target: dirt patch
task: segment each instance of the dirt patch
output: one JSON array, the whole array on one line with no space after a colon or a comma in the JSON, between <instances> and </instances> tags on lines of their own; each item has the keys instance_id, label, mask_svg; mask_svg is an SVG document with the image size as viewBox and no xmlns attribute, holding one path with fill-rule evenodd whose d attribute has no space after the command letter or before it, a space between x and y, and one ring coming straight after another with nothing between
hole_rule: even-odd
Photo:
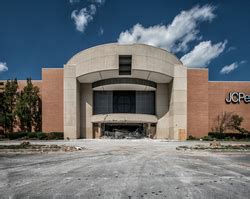
<instances>
[{"instance_id":1,"label":"dirt patch","mask_svg":"<svg viewBox=\"0 0 250 199\"><path fill-rule=\"evenodd\" d=\"M87 149L85 147L75 146L57 145L53 144L49 145L38 145L32 144L29 142L24 141L24 142L21 143L17 145L0 145L0 152L58 152L62 151L63 152L71 152L85 150Z\"/></svg>"}]
</instances>

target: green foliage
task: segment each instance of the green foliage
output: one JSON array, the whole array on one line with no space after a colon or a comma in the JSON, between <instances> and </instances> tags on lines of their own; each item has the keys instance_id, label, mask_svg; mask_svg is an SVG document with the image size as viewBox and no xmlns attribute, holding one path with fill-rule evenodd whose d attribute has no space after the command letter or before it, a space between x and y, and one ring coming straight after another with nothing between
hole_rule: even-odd
<instances>
[{"instance_id":1,"label":"green foliage","mask_svg":"<svg viewBox=\"0 0 250 199\"><path fill-rule=\"evenodd\" d=\"M237 140L250 139L250 134L234 133L226 133L214 132L210 132L209 131L208 136L214 139L223 140Z\"/></svg>"},{"instance_id":2,"label":"green foliage","mask_svg":"<svg viewBox=\"0 0 250 199\"><path fill-rule=\"evenodd\" d=\"M212 141L216 138L211 137L213 136L207 135L209 136L205 136L201 139L204 141Z\"/></svg>"},{"instance_id":3,"label":"green foliage","mask_svg":"<svg viewBox=\"0 0 250 199\"><path fill-rule=\"evenodd\" d=\"M189 135L187 140L197 140L199 139L191 135Z\"/></svg>"},{"instance_id":4,"label":"green foliage","mask_svg":"<svg viewBox=\"0 0 250 199\"><path fill-rule=\"evenodd\" d=\"M28 135L28 133L26 132L10 132L12 133L8 133L7 135L10 140L11 140L27 137Z\"/></svg>"},{"instance_id":5,"label":"green foliage","mask_svg":"<svg viewBox=\"0 0 250 199\"><path fill-rule=\"evenodd\" d=\"M48 140L59 140L64 139L63 134L63 132L52 132L48 133L40 132L12 132L7 134L9 139L13 140L16 139L24 139L22 138L31 139Z\"/></svg>"},{"instance_id":6,"label":"green foliage","mask_svg":"<svg viewBox=\"0 0 250 199\"><path fill-rule=\"evenodd\" d=\"M36 132L36 136L39 140L46 139L46 133L40 132Z\"/></svg>"},{"instance_id":7,"label":"green foliage","mask_svg":"<svg viewBox=\"0 0 250 199\"><path fill-rule=\"evenodd\" d=\"M47 134L47 138L50 139L54 139L59 140L60 139L64 139L64 133L62 132L51 132Z\"/></svg>"},{"instance_id":8,"label":"green foliage","mask_svg":"<svg viewBox=\"0 0 250 199\"><path fill-rule=\"evenodd\" d=\"M21 92L18 98L16 105L16 109L15 111L20 121L20 126L22 131L32 132L32 126L34 126L35 131L40 131L41 129L41 100L39 94L39 89L38 87L33 85L31 80L29 77L27 80L27 84Z\"/></svg>"},{"instance_id":9,"label":"green foliage","mask_svg":"<svg viewBox=\"0 0 250 199\"><path fill-rule=\"evenodd\" d=\"M4 133L8 132L12 132L16 122L15 106L18 95L17 91L18 87L18 84L16 79L14 80L7 80L3 93L1 93L0 98L0 124L3 128L4 129Z\"/></svg>"},{"instance_id":10,"label":"green foliage","mask_svg":"<svg viewBox=\"0 0 250 199\"><path fill-rule=\"evenodd\" d=\"M27 134L28 138L37 138L37 136L36 132L28 132Z\"/></svg>"}]
</instances>

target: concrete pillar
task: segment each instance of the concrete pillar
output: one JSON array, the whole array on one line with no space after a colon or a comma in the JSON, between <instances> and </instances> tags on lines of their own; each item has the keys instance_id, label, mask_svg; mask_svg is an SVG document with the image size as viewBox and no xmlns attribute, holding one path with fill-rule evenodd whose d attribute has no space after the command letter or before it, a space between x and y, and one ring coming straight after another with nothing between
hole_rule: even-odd
<instances>
[{"instance_id":1,"label":"concrete pillar","mask_svg":"<svg viewBox=\"0 0 250 199\"><path fill-rule=\"evenodd\" d=\"M66 139L70 138L71 139L75 139L80 138L80 117L79 106L80 98L79 100L80 95L79 94L80 90L79 89L80 85L75 76L75 65L65 65L64 68L64 138Z\"/></svg>"},{"instance_id":2,"label":"concrete pillar","mask_svg":"<svg viewBox=\"0 0 250 199\"><path fill-rule=\"evenodd\" d=\"M98 138L102 137L101 136L101 123L98 123Z\"/></svg>"},{"instance_id":3,"label":"concrete pillar","mask_svg":"<svg viewBox=\"0 0 250 199\"><path fill-rule=\"evenodd\" d=\"M168 88L168 84L157 84L156 95L156 113L158 121L157 123L156 130L156 138L160 138L165 139L169 137L169 131L168 133L169 125L169 116L168 112L169 108L169 97Z\"/></svg>"},{"instance_id":4,"label":"concrete pillar","mask_svg":"<svg viewBox=\"0 0 250 199\"><path fill-rule=\"evenodd\" d=\"M171 139L178 140L179 138L179 133L181 132L183 138L183 132L187 133L187 70L186 66L180 65L175 65L175 69L174 78L171 84L170 89L171 95L170 100L169 121L169 133L170 131L169 138Z\"/></svg>"},{"instance_id":5,"label":"concrete pillar","mask_svg":"<svg viewBox=\"0 0 250 199\"><path fill-rule=\"evenodd\" d=\"M81 89L80 105L79 109L81 113L80 112L81 123L80 121L81 129L81 137L83 138L92 139L93 137L93 126L91 120L93 109L93 96L92 85L89 83L82 83L81 86L80 91Z\"/></svg>"},{"instance_id":6,"label":"concrete pillar","mask_svg":"<svg viewBox=\"0 0 250 199\"><path fill-rule=\"evenodd\" d=\"M146 128L147 135L151 138L152 138L151 127L151 123L148 123L147 126L147 130Z\"/></svg>"}]
</instances>

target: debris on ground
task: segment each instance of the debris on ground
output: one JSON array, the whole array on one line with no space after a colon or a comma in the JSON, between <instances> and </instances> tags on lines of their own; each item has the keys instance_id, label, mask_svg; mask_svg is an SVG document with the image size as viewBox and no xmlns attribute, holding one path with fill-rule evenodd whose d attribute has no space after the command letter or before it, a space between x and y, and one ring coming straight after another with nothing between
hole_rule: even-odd
<instances>
[{"instance_id":1,"label":"debris on ground","mask_svg":"<svg viewBox=\"0 0 250 199\"><path fill-rule=\"evenodd\" d=\"M216 148L221 147L221 143L217 141L214 141L210 143L209 146L213 148Z\"/></svg>"},{"instance_id":2,"label":"debris on ground","mask_svg":"<svg viewBox=\"0 0 250 199\"><path fill-rule=\"evenodd\" d=\"M222 145L220 142L214 141L207 145L203 145L201 144L193 146L180 146L176 147L176 150L207 150L224 151L250 151L250 144L236 144Z\"/></svg>"},{"instance_id":3,"label":"debris on ground","mask_svg":"<svg viewBox=\"0 0 250 199\"><path fill-rule=\"evenodd\" d=\"M26 140L18 145L0 145L0 152L61 152L69 152L85 150L86 149L85 147L77 146L56 145L55 144L47 145L42 145L32 144Z\"/></svg>"},{"instance_id":4,"label":"debris on ground","mask_svg":"<svg viewBox=\"0 0 250 199\"><path fill-rule=\"evenodd\" d=\"M134 131L130 131L121 129L115 129L112 131L105 131L103 132L103 136L100 138L107 139L105 138L114 139L140 139L146 137L146 136L139 128Z\"/></svg>"}]
</instances>

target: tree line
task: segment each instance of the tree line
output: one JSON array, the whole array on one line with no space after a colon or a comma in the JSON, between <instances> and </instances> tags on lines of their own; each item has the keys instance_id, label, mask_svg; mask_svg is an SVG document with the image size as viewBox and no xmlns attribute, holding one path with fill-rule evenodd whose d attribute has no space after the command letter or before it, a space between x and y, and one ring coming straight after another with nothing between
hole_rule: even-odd
<instances>
[{"instance_id":1,"label":"tree line","mask_svg":"<svg viewBox=\"0 0 250 199\"><path fill-rule=\"evenodd\" d=\"M0 93L0 128L1 126L4 133L9 133L13 132L15 127L19 127L21 131L27 132L31 132L32 130L37 131L41 131L42 120L41 115L41 98L39 94L40 91L38 87L33 85L31 78L28 78L26 85L22 90L18 91L18 84L17 79L12 80L8 80L5 84L3 92Z\"/></svg>"}]
</instances>

